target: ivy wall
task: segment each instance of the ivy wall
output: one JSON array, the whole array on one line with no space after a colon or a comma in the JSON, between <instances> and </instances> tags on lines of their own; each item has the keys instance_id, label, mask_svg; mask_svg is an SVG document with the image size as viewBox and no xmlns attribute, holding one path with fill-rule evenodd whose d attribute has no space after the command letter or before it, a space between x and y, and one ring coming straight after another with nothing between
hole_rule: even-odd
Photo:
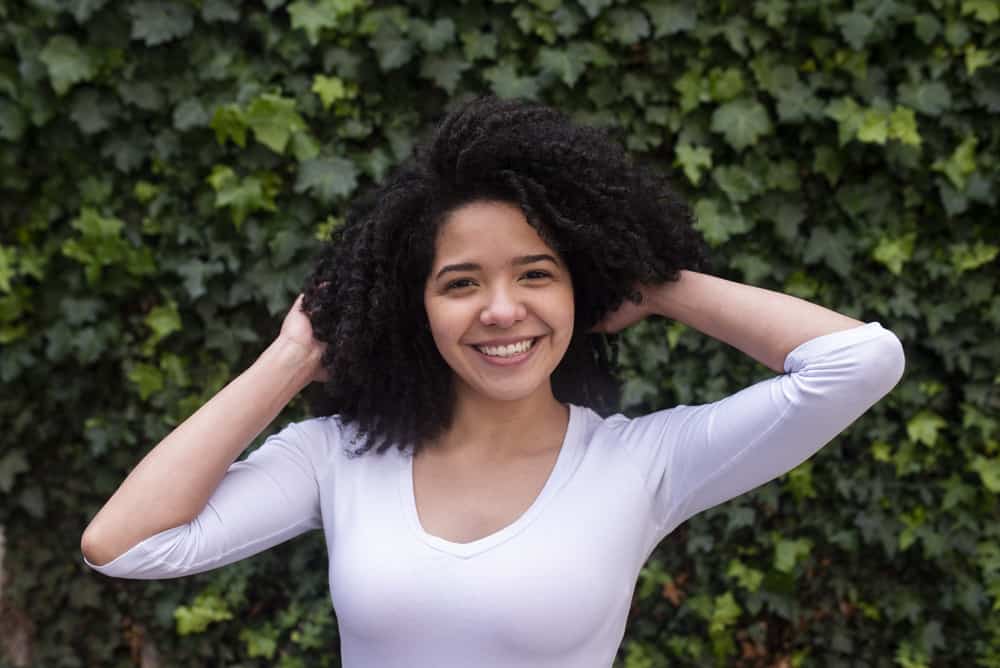
<instances>
[{"instance_id":1,"label":"ivy wall","mask_svg":"<svg viewBox=\"0 0 1000 668\"><path fill-rule=\"evenodd\" d=\"M529 2L346 0L31 0L0 4L0 519L5 537L0 664L52 666L339 666L338 637L328 595L323 537L315 533L228 568L187 579L151 583L111 580L85 569L77 546L85 524L147 450L256 357L275 334L321 239L340 222L349 199L409 154L414 139L455 100L485 92L545 100L592 124L614 127L631 151L659 165L691 199L721 276L789 292L893 329L905 343L908 371L894 392L808 463L754 492L693 519L664 541L640 576L619 666L1000 666L1000 314L997 203L1000 131L1000 4L995 0L770 0L714 3L665 0L533 0ZM660 320L631 329L625 351L625 412L714 400L767 374L750 360L694 331ZM273 426L306 415L299 400Z\"/></svg>"}]
</instances>

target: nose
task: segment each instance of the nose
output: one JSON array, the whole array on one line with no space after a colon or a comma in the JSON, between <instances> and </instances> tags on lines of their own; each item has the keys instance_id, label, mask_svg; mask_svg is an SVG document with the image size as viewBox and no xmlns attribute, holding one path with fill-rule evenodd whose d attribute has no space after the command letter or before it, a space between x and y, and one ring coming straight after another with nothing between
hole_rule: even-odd
<instances>
[{"instance_id":1,"label":"nose","mask_svg":"<svg viewBox=\"0 0 1000 668\"><path fill-rule=\"evenodd\" d=\"M526 317L526 309L524 305L508 287L500 287L492 291L488 302L484 307L480 315L480 320L483 325L509 328Z\"/></svg>"}]
</instances>

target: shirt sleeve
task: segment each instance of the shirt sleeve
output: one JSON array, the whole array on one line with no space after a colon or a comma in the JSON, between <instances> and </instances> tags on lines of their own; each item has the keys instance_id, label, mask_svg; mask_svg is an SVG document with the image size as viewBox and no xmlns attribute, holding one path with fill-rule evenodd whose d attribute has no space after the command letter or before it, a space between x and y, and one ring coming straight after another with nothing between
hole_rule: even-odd
<instances>
[{"instance_id":1,"label":"shirt sleeve","mask_svg":"<svg viewBox=\"0 0 1000 668\"><path fill-rule=\"evenodd\" d=\"M232 463L199 515L190 522L152 535L106 564L98 566L83 558L86 565L107 576L134 579L166 579L204 572L238 561L321 526L320 485L325 476L331 441L337 441L334 418L318 418L299 423L291 423L269 438L245 459Z\"/></svg>"},{"instance_id":2,"label":"shirt sleeve","mask_svg":"<svg viewBox=\"0 0 1000 668\"><path fill-rule=\"evenodd\" d=\"M622 420L620 437L651 496L658 541L691 516L762 485L804 462L892 389L900 379L904 368L904 353L898 337L874 321L845 331L824 335L801 344L785 357L784 374L758 383L714 403L697 406L680 406L631 420Z\"/></svg>"}]
</instances>

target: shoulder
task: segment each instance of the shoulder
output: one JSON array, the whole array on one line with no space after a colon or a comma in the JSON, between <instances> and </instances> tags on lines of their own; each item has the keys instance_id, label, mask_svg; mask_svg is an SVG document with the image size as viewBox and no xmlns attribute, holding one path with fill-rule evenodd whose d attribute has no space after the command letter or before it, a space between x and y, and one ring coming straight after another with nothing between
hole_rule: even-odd
<instances>
[{"instance_id":1,"label":"shoulder","mask_svg":"<svg viewBox=\"0 0 1000 668\"><path fill-rule=\"evenodd\" d=\"M352 430L344 425L338 415L315 417L286 423L266 438L261 448L280 448L311 466L320 476L332 466L335 461L345 456L345 447L350 444Z\"/></svg>"},{"instance_id":2,"label":"shoulder","mask_svg":"<svg viewBox=\"0 0 1000 668\"><path fill-rule=\"evenodd\" d=\"M634 417L629 417L621 413L603 417L588 407L573 407L580 415L585 442L603 444L612 443L619 448L624 448L651 440L660 441L666 433L682 426L698 416L705 414L707 406L678 405L673 407Z\"/></svg>"},{"instance_id":3,"label":"shoulder","mask_svg":"<svg viewBox=\"0 0 1000 668\"><path fill-rule=\"evenodd\" d=\"M329 446L341 440L343 429L339 416L334 415L310 418L298 421L285 423L280 429L268 437L286 441L291 444L300 445L306 442L315 446Z\"/></svg>"}]
</instances>

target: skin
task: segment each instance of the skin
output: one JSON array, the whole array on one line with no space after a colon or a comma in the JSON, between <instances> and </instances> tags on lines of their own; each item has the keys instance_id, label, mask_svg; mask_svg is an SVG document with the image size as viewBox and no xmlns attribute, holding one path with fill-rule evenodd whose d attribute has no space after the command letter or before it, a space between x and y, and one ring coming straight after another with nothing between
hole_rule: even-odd
<instances>
[{"instance_id":1,"label":"skin","mask_svg":"<svg viewBox=\"0 0 1000 668\"><path fill-rule=\"evenodd\" d=\"M507 459L560 444L568 422L568 408L553 397L550 378L567 350L574 330L574 301L571 277L562 259L529 225L520 209L508 203L474 202L452 212L438 231L434 263L425 284L424 301L434 342L455 375L456 405L452 427L434 446L438 454L461 450L463 458L484 463ZM473 344L536 337L529 359L515 366L501 367L489 363ZM525 433L537 435L526 443Z\"/></svg>"}]
</instances>

